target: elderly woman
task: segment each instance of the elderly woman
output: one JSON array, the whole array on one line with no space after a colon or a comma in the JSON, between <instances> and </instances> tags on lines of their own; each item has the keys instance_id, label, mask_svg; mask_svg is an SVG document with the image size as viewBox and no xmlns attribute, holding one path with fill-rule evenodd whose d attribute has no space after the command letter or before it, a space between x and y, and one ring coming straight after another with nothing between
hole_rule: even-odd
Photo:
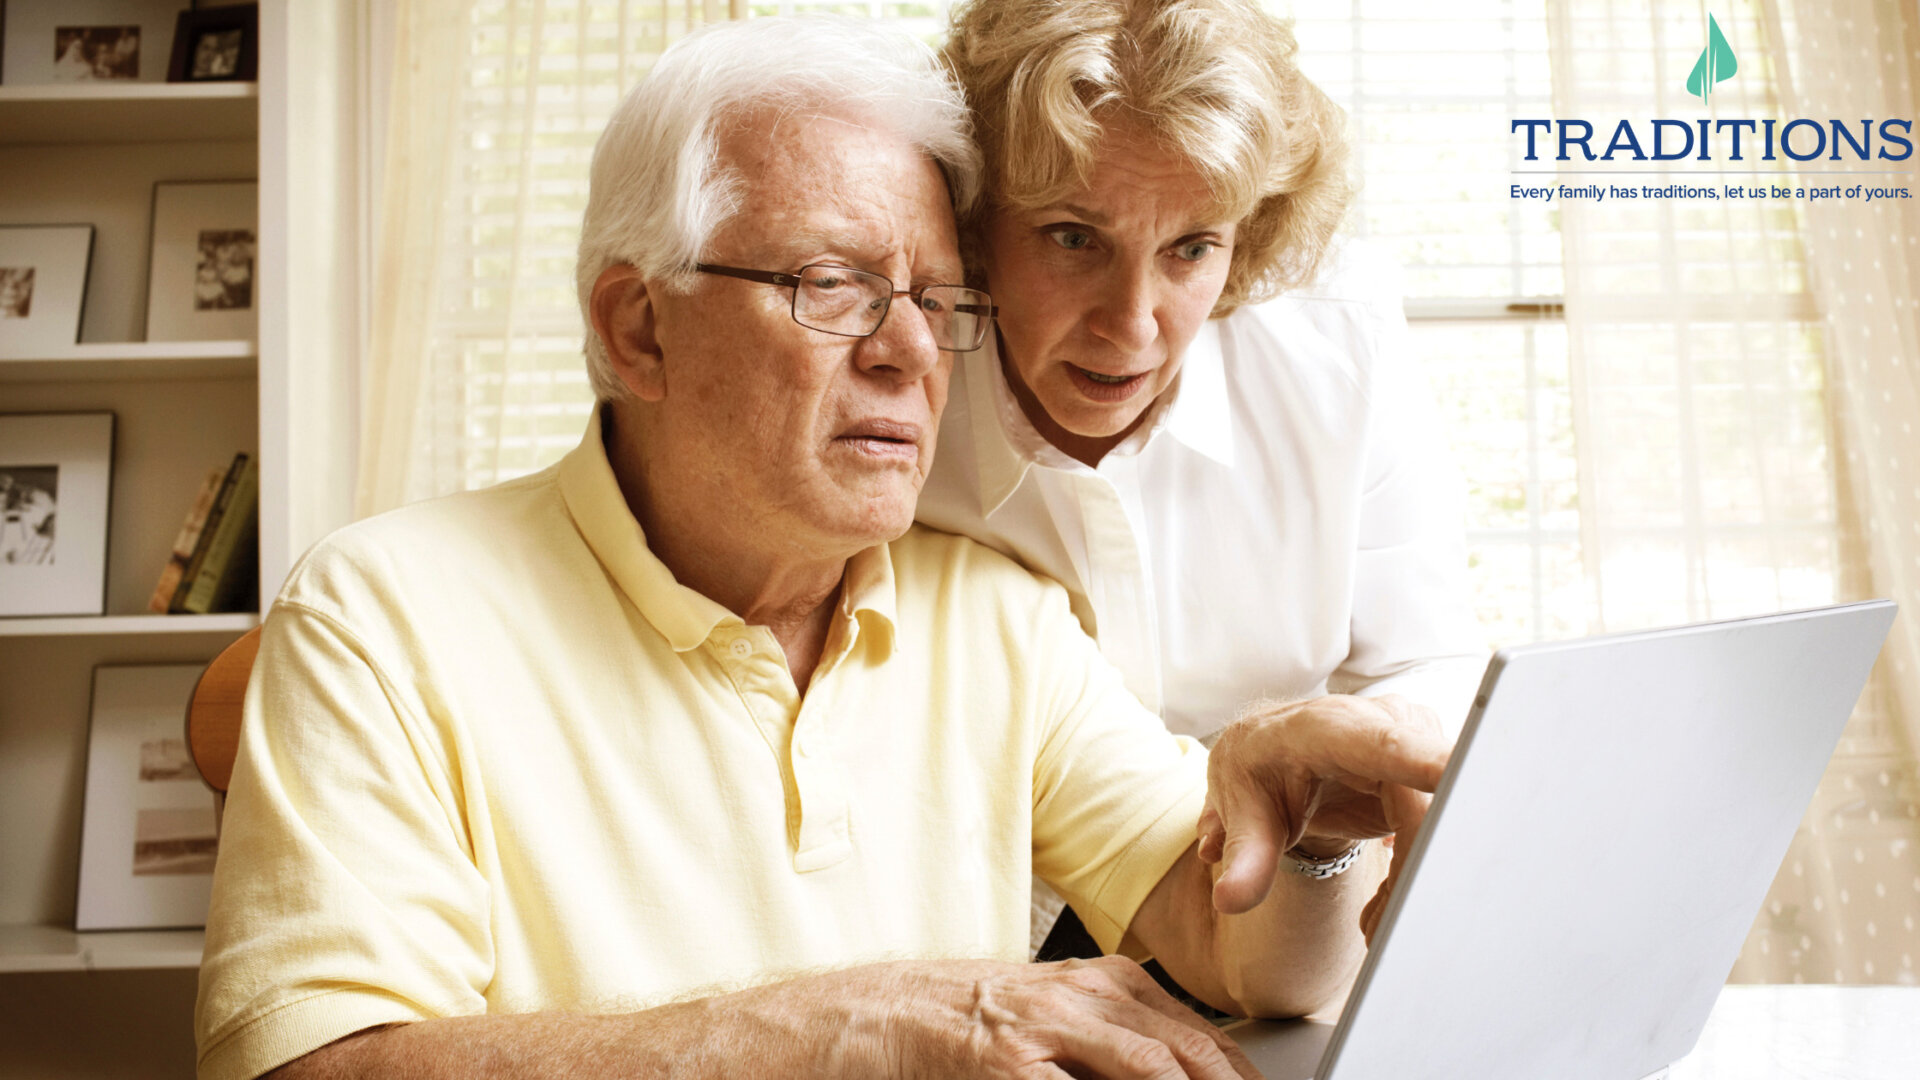
<instances>
[{"instance_id":1,"label":"elderly woman","mask_svg":"<svg viewBox=\"0 0 1920 1080\"><path fill-rule=\"evenodd\" d=\"M1350 198L1341 112L1299 72L1291 28L1247 0L977 0L957 12L946 55L970 99L988 170L988 196L962 228L971 266L1000 306L997 340L958 361L919 520L984 542L1067 585L1078 617L1138 696L1176 732L1207 738L1250 709L1280 712L1330 707L1329 693L1389 699L1383 708L1458 731L1485 663L1484 644L1468 605L1458 480L1407 352L1406 327L1388 273L1332 239ZM1324 877L1353 863L1358 837L1288 850L1293 869ZM1036 948L1060 903L1036 894ZM1069 914L1041 956L1061 956L1077 928Z\"/></svg>"}]
</instances>

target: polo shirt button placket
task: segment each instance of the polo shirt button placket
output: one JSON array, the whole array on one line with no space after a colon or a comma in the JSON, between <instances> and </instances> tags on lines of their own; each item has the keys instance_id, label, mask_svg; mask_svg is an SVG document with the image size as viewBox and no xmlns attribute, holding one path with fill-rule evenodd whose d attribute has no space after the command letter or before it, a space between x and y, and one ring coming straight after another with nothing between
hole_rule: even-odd
<instances>
[{"instance_id":1,"label":"polo shirt button placket","mask_svg":"<svg viewBox=\"0 0 1920 1080\"><path fill-rule=\"evenodd\" d=\"M753 649L751 643L743 637L733 639L729 647L731 654L738 659L744 659L751 655Z\"/></svg>"}]
</instances>

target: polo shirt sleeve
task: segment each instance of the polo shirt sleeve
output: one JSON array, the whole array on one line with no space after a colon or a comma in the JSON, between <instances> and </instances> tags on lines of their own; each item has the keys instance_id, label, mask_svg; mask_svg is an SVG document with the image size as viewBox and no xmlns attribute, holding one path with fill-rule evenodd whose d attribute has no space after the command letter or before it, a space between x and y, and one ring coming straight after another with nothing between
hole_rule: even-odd
<instances>
[{"instance_id":1,"label":"polo shirt sleeve","mask_svg":"<svg viewBox=\"0 0 1920 1080\"><path fill-rule=\"evenodd\" d=\"M268 618L247 695L239 751L224 815L195 1018L201 1080L234 1080L258 1075L337 1039L375 1025L484 1012L493 965L487 883L474 864L460 791L443 738L422 720L409 688L394 681L354 633L332 615L282 599Z\"/></svg>"},{"instance_id":2,"label":"polo shirt sleeve","mask_svg":"<svg viewBox=\"0 0 1920 1080\"><path fill-rule=\"evenodd\" d=\"M1034 872L1068 900L1104 953L1118 952L1134 915L1150 891L1194 841L1207 786L1207 752L1195 739L1174 735L1127 690L1120 675L1072 616L1064 589L1051 585L1036 615L1028 647L1030 670L1045 718L1035 763L1033 820Z\"/></svg>"}]
</instances>

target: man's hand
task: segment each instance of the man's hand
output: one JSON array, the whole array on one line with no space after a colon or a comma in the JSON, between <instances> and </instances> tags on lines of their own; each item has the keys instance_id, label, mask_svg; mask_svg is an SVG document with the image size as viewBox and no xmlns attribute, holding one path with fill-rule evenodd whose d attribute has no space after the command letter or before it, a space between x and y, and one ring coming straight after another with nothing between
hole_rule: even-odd
<instances>
[{"instance_id":1,"label":"man's hand","mask_svg":"<svg viewBox=\"0 0 1920 1080\"><path fill-rule=\"evenodd\" d=\"M1208 864L1221 864L1213 886L1213 904L1220 913L1237 914L1253 909L1268 895L1282 852L1304 842L1311 854L1331 853L1362 839L1390 837L1395 850L1388 875L1361 915L1362 929L1370 940L1450 753L1450 745L1432 711L1393 695L1371 698L1333 695L1265 709L1236 722L1221 735L1210 756L1207 806L1200 820L1198 854Z\"/></svg>"},{"instance_id":2,"label":"man's hand","mask_svg":"<svg viewBox=\"0 0 1920 1080\"><path fill-rule=\"evenodd\" d=\"M1230 1039L1172 998L1131 959L1110 957L1048 964L969 960L915 960L871 964L627 1014L496 1014L443 1018L366 1030L320 1048L274 1071L275 1080L332 1080L337 1077L477 1078L533 1076L723 1078L756 1075L844 1080L942 1080L959 1076L1003 1080L1259 1080L1260 1075Z\"/></svg>"},{"instance_id":3,"label":"man's hand","mask_svg":"<svg viewBox=\"0 0 1920 1080\"><path fill-rule=\"evenodd\" d=\"M1123 1080L1256 1080L1261 1076L1231 1039L1168 994L1137 963L1119 956L1023 965L976 963L912 965L903 972L902 1010L895 1020L901 1058L896 1075L918 1077L970 1076L1030 1080L1060 1080L1068 1076ZM928 999L947 1001L947 1009L926 1010Z\"/></svg>"}]
</instances>

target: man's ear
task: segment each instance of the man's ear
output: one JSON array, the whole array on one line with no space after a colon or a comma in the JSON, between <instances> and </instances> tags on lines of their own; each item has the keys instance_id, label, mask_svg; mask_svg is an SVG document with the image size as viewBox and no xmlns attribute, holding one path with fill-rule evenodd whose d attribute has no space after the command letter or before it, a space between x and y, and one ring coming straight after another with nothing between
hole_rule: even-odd
<instances>
[{"instance_id":1,"label":"man's ear","mask_svg":"<svg viewBox=\"0 0 1920 1080\"><path fill-rule=\"evenodd\" d=\"M667 388L663 351L658 340L655 295L636 267L618 263L603 270L591 290L589 309L593 329L606 351L614 375L640 400L656 403L665 397Z\"/></svg>"}]
</instances>

